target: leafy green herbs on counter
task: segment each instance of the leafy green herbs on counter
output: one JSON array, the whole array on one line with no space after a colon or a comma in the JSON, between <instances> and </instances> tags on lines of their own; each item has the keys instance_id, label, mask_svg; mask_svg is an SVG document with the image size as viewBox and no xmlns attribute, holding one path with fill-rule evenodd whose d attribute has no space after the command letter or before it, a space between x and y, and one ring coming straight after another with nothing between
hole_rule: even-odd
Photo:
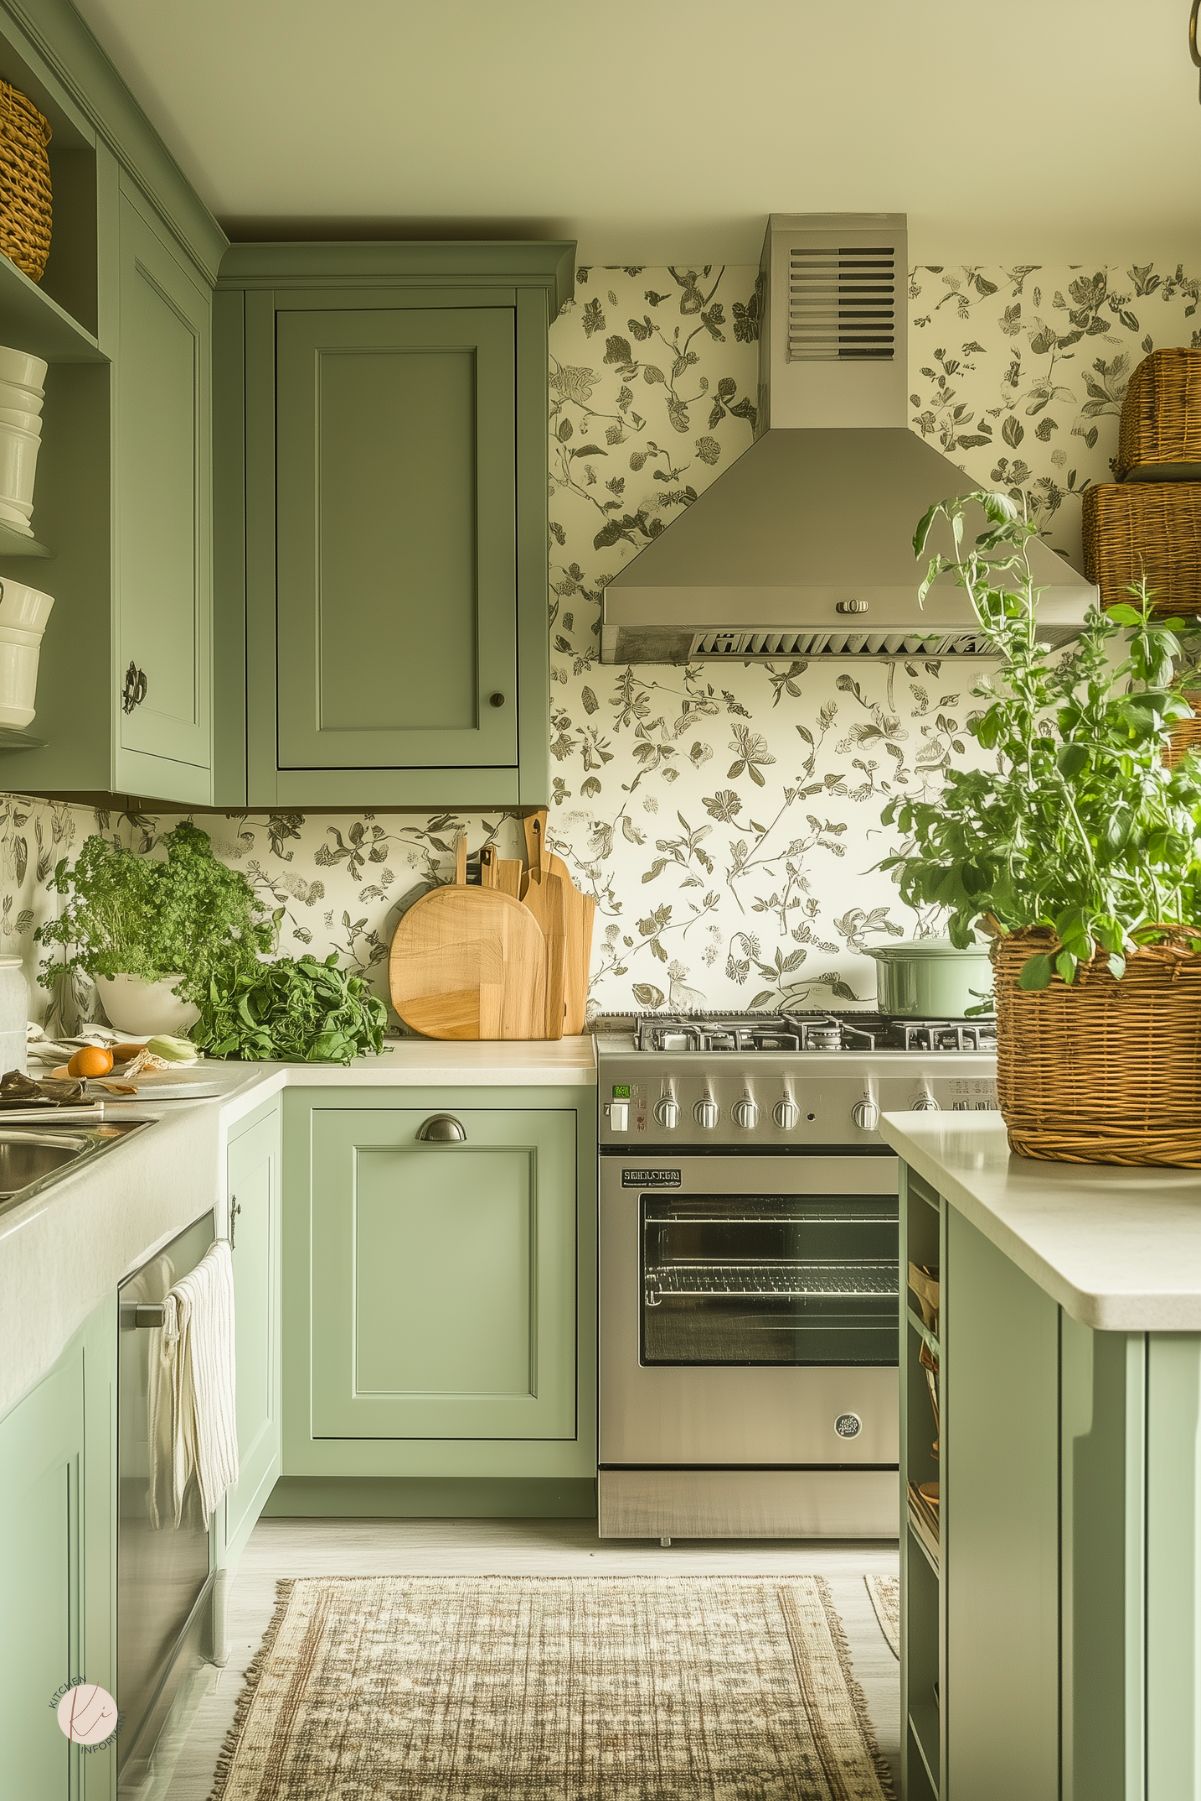
<instances>
[{"instance_id":1,"label":"leafy green herbs on counter","mask_svg":"<svg viewBox=\"0 0 1201 1801\"><path fill-rule=\"evenodd\" d=\"M1162 760L1173 722L1191 714L1177 675L1182 620L1156 620L1147 591L1134 591L1137 603L1091 610L1071 651L1058 654L1036 638L1037 601L1025 547L1036 529L1004 494L979 492L932 507L916 528L915 555L925 556L931 528L940 517L950 524L954 554L932 556L920 595L946 572L961 586L1002 662L997 676L985 676L973 691L984 704L967 728L990 760L986 768L949 768L941 792L929 799L896 796L883 810L883 821L898 826L910 841L882 865L897 872L901 895L911 905L945 908L952 942L969 945L979 925L993 933L1045 927L1053 936L1047 953L1030 957L1020 979L1026 989L1045 988L1054 974L1071 983L1081 963L1107 952L1109 970L1120 979L1131 947L1154 940L1163 924L1195 928L1201 949L1201 758L1189 754L1170 770ZM974 502L988 521L970 549L964 545L965 510Z\"/></svg>"},{"instance_id":2,"label":"leafy green herbs on counter","mask_svg":"<svg viewBox=\"0 0 1201 1801\"><path fill-rule=\"evenodd\" d=\"M162 855L136 853L95 834L87 837L72 868L63 859L55 870L51 887L69 898L60 915L40 926L35 935L42 944L71 952L62 958L49 951L37 979L51 988L67 970L78 969L91 976L128 974L152 980L183 972L175 991L197 1005L215 976L228 983L241 970L257 967L258 956L273 947L276 920L266 920L251 884L241 872L229 868L213 854L209 835L185 820L161 839Z\"/></svg>"},{"instance_id":3,"label":"leafy green herbs on counter","mask_svg":"<svg viewBox=\"0 0 1201 1801\"><path fill-rule=\"evenodd\" d=\"M387 1015L383 1002L372 994L363 975L340 968L335 954L322 961L308 954L297 960L285 958L240 972L231 984L214 977L200 1003L200 1017L190 1035L208 1056L235 1059L349 1063L356 1054L381 1051Z\"/></svg>"}]
</instances>

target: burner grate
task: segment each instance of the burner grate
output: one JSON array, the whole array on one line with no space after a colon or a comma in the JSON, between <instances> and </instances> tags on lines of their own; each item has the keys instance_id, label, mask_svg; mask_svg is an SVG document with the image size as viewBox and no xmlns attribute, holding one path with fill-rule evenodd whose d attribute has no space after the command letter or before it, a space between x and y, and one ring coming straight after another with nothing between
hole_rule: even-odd
<instances>
[{"instance_id":1,"label":"burner grate","mask_svg":"<svg viewBox=\"0 0 1201 1801\"><path fill-rule=\"evenodd\" d=\"M780 1013L763 1015L645 1014L634 1017L633 1026L636 1048L641 1051L738 1053L823 1052L888 1050L927 1053L995 1050L995 1021L984 1018L969 1020L909 1020L875 1014Z\"/></svg>"}]
</instances>

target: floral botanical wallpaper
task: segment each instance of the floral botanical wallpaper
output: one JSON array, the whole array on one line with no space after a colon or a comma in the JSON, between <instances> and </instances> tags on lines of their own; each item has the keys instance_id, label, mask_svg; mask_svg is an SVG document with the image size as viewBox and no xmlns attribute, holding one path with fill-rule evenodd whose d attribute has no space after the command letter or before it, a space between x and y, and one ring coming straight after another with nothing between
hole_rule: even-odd
<instances>
[{"instance_id":1,"label":"floral botanical wallpaper","mask_svg":"<svg viewBox=\"0 0 1201 1801\"><path fill-rule=\"evenodd\" d=\"M575 297L550 334L550 567L552 840L599 905L592 977L593 1008L851 1006L873 1000L874 970L864 948L938 923L913 918L877 865L891 846L878 818L883 800L900 789L935 788L948 761L971 753L963 731L972 707L961 670L931 662L610 668L597 663L598 602L603 584L750 445L756 424L757 314L752 267L580 269ZM1122 396L1133 368L1153 346L1201 343L1201 278L1178 267L1013 267L916 268L910 278L910 425L982 483L1025 491L1047 538L1071 557L1079 557L1079 497L1087 483L1108 478ZM385 993L387 944L398 913L425 885L449 876L457 830L467 827L473 849L490 836L518 854L517 824L497 816L362 814L238 815L205 820L220 848L284 914L282 949L335 950L371 972ZM86 826L77 810L7 798L0 816L5 872L0 950L27 943L53 862ZM131 841L150 847L161 822L136 816L111 823Z\"/></svg>"}]
</instances>

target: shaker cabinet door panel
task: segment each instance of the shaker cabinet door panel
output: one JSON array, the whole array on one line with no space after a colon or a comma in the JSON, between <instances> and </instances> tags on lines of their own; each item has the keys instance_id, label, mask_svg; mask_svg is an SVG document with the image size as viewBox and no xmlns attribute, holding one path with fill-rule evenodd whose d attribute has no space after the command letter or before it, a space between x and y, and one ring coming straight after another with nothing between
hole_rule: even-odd
<instances>
[{"instance_id":1,"label":"shaker cabinet door panel","mask_svg":"<svg viewBox=\"0 0 1201 1801\"><path fill-rule=\"evenodd\" d=\"M280 312L276 333L276 640L279 769L300 770L504 767L517 762L514 311L509 307L395 308Z\"/></svg>"},{"instance_id":2,"label":"shaker cabinet door panel","mask_svg":"<svg viewBox=\"0 0 1201 1801\"><path fill-rule=\"evenodd\" d=\"M230 1227L235 1289L235 1349L237 1430L240 1478L226 1500L226 1550L233 1558L240 1552L280 1472L281 1421L280 1402L280 1347L281 1211L279 1114L275 1111L235 1138L227 1150Z\"/></svg>"},{"instance_id":3,"label":"shaker cabinet door panel","mask_svg":"<svg viewBox=\"0 0 1201 1801\"><path fill-rule=\"evenodd\" d=\"M574 1114L549 1111L506 1112L465 1109L456 1113L467 1134L463 1143L423 1142L417 1135L426 1112L400 1109L384 1112L322 1111L314 1122L312 1208L312 1430L314 1437L481 1439L574 1437L576 1426L576 1195Z\"/></svg>"},{"instance_id":4,"label":"shaker cabinet door panel","mask_svg":"<svg viewBox=\"0 0 1201 1801\"><path fill-rule=\"evenodd\" d=\"M52 1372L0 1425L0 1531L4 1548L0 1577L0 1741L4 1748L3 1792L44 1801L65 1801L79 1793L80 1752L61 1731L53 1708L54 1697L87 1671L81 1670L81 1484L84 1422L82 1364L74 1357Z\"/></svg>"},{"instance_id":5,"label":"shaker cabinet door panel","mask_svg":"<svg viewBox=\"0 0 1201 1801\"><path fill-rule=\"evenodd\" d=\"M131 664L137 673L130 710L121 712L119 749L207 769L211 763L211 653L210 490L211 298L126 192L120 198L119 354L114 367L114 511L118 688ZM197 798L191 786L180 798Z\"/></svg>"}]
</instances>

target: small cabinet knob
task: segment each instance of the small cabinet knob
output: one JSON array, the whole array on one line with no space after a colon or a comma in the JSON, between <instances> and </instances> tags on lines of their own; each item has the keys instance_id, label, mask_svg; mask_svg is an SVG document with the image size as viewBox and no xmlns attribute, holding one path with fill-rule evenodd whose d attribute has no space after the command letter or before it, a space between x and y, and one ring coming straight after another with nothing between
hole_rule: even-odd
<instances>
[{"instance_id":1,"label":"small cabinet knob","mask_svg":"<svg viewBox=\"0 0 1201 1801\"><path fill-rule=\"evenodd\" d=\"M489 704L494 708L500 708L504 706L506 701L506 697L504 693L500 691L495 691L489 695Z\"/></svg>"},{"instance_id":2,"label":"small cabinet knob","mask_svg":"<svg viewBox=\"0 0 1201 1801\"><path fill-rule=\"evenodd\" d=\"M451 1115L443 1113L434 1115L423 1122L417 1133L418 1140L423 1142L445 1144L466 1142L467 1136L464 1126L458 1119Z\"/></svg>"}]
</instances>

